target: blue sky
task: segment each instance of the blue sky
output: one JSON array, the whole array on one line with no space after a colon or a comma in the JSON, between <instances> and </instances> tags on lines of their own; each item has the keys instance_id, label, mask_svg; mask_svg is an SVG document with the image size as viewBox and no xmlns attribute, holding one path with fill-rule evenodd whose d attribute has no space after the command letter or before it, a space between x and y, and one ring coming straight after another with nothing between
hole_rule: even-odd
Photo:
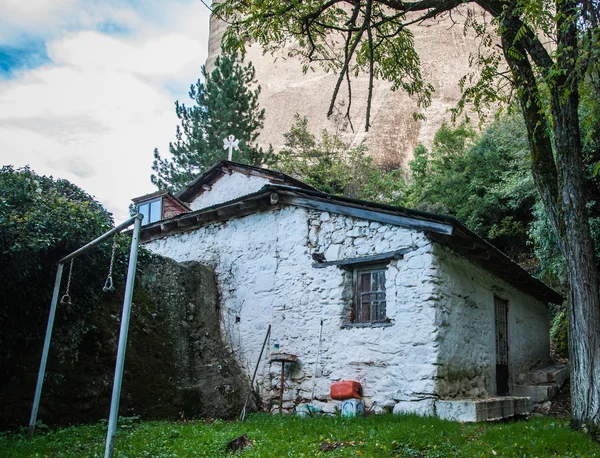
<instances>
[{"instance_id":1,"label":"blue sky","mask_svg":"<svg viewBox=\"0 0 600 458\"><path fill-rule=\"evenodd\" d=\"M173 106L175 100L187 98L187 89L198 77L207 56L209 11L200 1L169 0L159 1L63 0L0 0L0 159L2 165L11 164L17 167L29 165L38 173L69 179L93 195L113 212L117 221L125 219L130 198L154 190L149 180L154 147L166 153L177 123Z\"/></svg>"},{"instance_id":2,"label":"blue sky","mask_svg":"<svg viewBox=\"0 0 600 458\"><path fill-rule=\"evenodd\" d=\"M46 51L45 43L43 39L31 39L30 41L16 45L8 45L0 46L0 78L5 79L15 77L15 73L21 71L38 67L50 63Z\"/></svg>"}]
</instances>

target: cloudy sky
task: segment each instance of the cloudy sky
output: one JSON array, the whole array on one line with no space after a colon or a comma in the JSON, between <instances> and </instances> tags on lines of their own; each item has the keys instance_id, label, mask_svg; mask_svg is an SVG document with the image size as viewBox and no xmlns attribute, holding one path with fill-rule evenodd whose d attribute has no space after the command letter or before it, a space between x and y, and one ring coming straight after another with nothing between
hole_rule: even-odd
<instances>
[{"instance_id":1,"label":"cloudy sky","mask_svg":"<svg viewBox=\"0 0 600 458\"><path fill-rule=\"evenodd\" d=\"M117 223L127 218L130 199L155 190L149 181L154 147L164 153L173 138L177 121L174 111L174 101L186 99L189 85L197 79L207 55L209 12L200 0L0 0L0 165L12 164L17 167L28 165L38 173L68 179L93 195L114 214Z\"/></svg>"}]
</instances>

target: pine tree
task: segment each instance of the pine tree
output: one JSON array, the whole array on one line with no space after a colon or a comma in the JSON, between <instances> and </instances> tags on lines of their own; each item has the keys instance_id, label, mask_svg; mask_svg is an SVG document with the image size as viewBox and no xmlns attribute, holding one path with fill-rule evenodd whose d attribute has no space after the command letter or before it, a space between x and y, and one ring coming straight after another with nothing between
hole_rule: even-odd
<instances>
[{"instance_id":1,"label":"pine tree","mask_svg":"<svg viewBox=\"0 0 600 458\"><path fill-rule=\"evenodd\" d=\"M176 113L180 123L176 130L176 140L168 145L172 158L162 158L157 148L154 152L151 180L159 189L165 189L174 192L218 161L227 158L227 152L223 147L223 140L229 135L234 135L239 140L239 150L233 152L232 160L252 165L268 163L272 155L271 148L266 152L256 146L255 142L263 125L264 109L260 109L258 104L259 86L253 88L255 71L251 62L244 66L236 54L218 56L215 61L215 68L209 75L204 65L201 70L204 83L200 79L190 87L189 96L194 103L190 108L176 100L175 105Z\"/></svg>"}]
</instances>

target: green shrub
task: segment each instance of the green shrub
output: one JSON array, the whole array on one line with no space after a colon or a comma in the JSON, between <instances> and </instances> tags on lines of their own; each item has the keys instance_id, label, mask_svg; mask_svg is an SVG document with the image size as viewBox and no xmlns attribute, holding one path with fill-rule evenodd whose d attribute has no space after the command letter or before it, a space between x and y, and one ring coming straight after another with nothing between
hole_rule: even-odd
<instances>
[{"instance_id":1,"label":"green shrub","mask_svg":"<svg viewBox=\"0 0 600 458\"><path fill-rule=\"evenodd\" d=\"M0 170L0 292L0 403L3 412L0 425L11 422L19 412L19 398L26 405L31 405L26 396L32 395L43 341L58 260L110 229L113 225L112 215L87 193L68 181L39 175L27 167L19 169L4 165ZM47 394L63 384L66 372L57 369L62 363L78 357L77 346L86 329L84 323L101 301L102 290L108 271L111 241L108 241L80 258L75 259L70 290L72 306L59 306L55 323L51 351L45 386ZM124 242L114 268L116 281L123 274L127 248ZM65 293L69 269L68 263L64 268L61 295ZM12 386L18 391L9 391Z\"/></svg>"},{"instance_id":2,"label":"green shrub","mask_svg":"<svg viewBox=\"0 0 600 458\"><path fill-rule=\"evenodd\" d=\"M111 214L89 195L69 181L38 175L28 167L19 169L4 165L0 170L0 276L3 280L0 286L0 293L3 299L0 308L0 328L4 330L0 335L0 347L5 358L15 344L22 345L28 340L39 338L39 328L45 325L58 260L111 228L113 221ZM82 313L101 291L105 274L98 273L108 271L109 241L83 258L75 259L71 286L73 306L66 308L65 313L71 316ZM69 268L66 264L63 276L65 286Z\"/></svg>"},{"instance_id":3,"label":"green shrub","mask_svg":"<svg viewBox=\"0 0 600 458\"><path fill-rule=\"evenodd\" d=\"M556 314L552 322L551 333L551 340L555 345L557 354L564 358L568 358L569 354L569 345L568 320L567 311L564 309Z\"/></svg>"}]
</instances>

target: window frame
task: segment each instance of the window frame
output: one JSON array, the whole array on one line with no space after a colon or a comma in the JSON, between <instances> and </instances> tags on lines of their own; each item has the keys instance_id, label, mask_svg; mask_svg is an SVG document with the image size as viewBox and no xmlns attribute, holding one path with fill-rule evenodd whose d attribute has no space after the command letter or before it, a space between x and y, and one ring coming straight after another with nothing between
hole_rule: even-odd
<instances>
[{"instance_id":1,"label":"window frame","mask_svg":"<svg viewBox=\"0 0 600 458\"><path fill-rule=\"evenodd\" d=\"M164 218L162 216L163 214L163 196L157 198L138 203L136 206L137 213L141 213L141 207L148 206L148 210L147 217L145 213L142 221L142 225L147 225L159 221ZM158 202L159 202L159 214L157 219L153 219L152 204Z\"/></svg>"},{"instance_id":2,"label":"window frame","mask_svg":"<svg viewBox=\"0 0 600 458\"><path fill-rule=\"evenodd\" d=\"M383 264L354 265L352 269L352 310L351 323L357 325L367 325L387 324L391 321L387 316L387 292L385 285L387 278L388 264ZM374 302L383 302L383 318L372 319L373 315L372 304L369 312L370 320L361 320L362 310L362 294L376 294L383 293L383 300L378 299L368 302L371 304ZM375 272L383 272L383 290L372 291L372 288L369 292L362 291L362 285L360 279L361 274L370 273L372 283L372 274Z\"/></svg>"}]
</instances>

